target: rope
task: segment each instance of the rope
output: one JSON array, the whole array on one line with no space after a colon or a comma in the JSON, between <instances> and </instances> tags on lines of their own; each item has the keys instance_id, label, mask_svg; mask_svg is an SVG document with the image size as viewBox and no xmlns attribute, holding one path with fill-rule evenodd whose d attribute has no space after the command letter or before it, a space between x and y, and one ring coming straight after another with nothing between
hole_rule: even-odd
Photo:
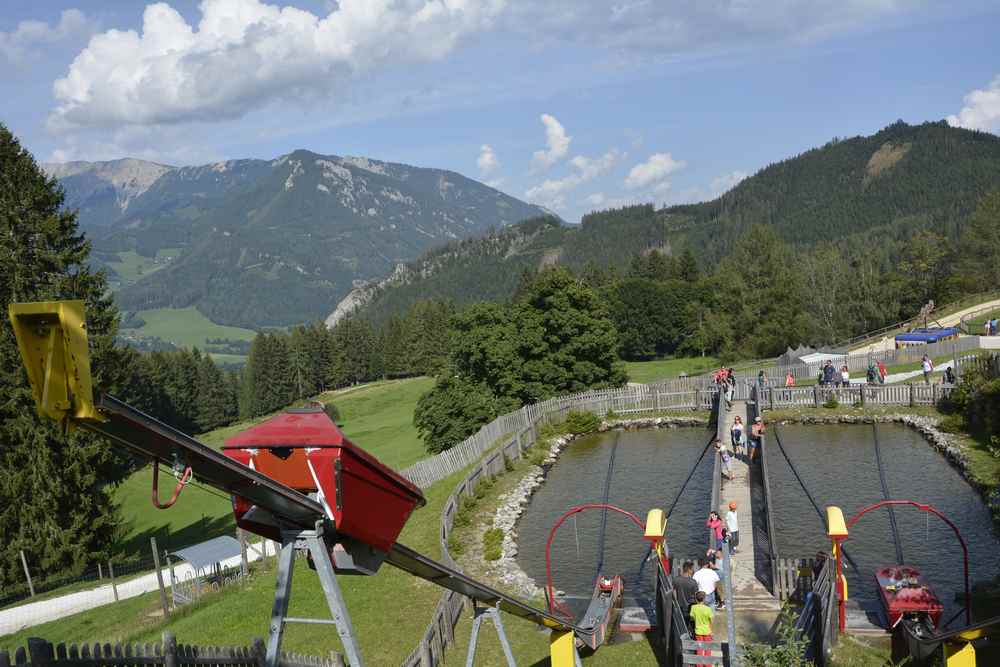
<instances>
[{"instance_id":1,"label":"rope","mask_svg":"<svg viewBox=\"0 0 1000 667\"><path fill-rule=\"evenodd\" d=\"M826 520L818 504L810 493L782 445L777 426L775 426L774 431L775 440L784 458L788 464L794 476L799 483L803 491L815 510L825 530L826 524ZM845 548L841 544L842 553L857 573L858 567Z\"/></svg>"},{"instance_id":2,"label":"rope","mask_svg":"<svg viewBox=\"0 0 1000 667\"><path fill-rule=\"evenodd\" d=\"M889 500L891 497L888 486L880 453L880 446L877 429L877 424L872 424L873 430L876 460L880 479L880 483L884 500ZM901 566L904 562L903 553L899 536L898 528L893 506L889 505L887 508L889 513L890 524L895 548L897 564Z\"/></svg>"},{"instance_id":3,"label":"rope","mask_svg":"<svg viewBox=\"0 0 1000 667\"><path fill-rule=\"evenodd\" d=\"M605 506L602 513L602 519L598 535L598 557L593 580L596 581L600 575L604 565L604 555L605 539L608 510ZM621 433L617 431L609 459L608 468L605 481L603 495L603 503L607 505L609 501L610 488L616 454Z\"/></svg>"},{"instance_id":4,"label":"rope","mask_svg":"<svg viewBox=\"0 0 1000 667\"><path fill-rule=\"evenodd\" d=\"M672 513L688 484L693 477L705 455L711 447L717 435L713 434L710 438L696 461L690 470L686 478L667 511L665 516L668 520ZM639 584L644 568L652 552L652 545L647 546L647 551L643 557L640 567L633 582L633 587L637 588Z\"/></svg>"}]
</instances>

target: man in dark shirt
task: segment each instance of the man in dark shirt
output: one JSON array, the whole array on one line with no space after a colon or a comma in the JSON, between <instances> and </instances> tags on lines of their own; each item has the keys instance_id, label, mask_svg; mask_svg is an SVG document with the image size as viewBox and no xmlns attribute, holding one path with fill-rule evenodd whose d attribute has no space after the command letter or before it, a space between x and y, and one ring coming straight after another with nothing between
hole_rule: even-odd
<instances>
[{"instance_id":1,"label":"man in dark shirt","mask_svg":"<svg viewBox=\"0 0 1000 667\"><path fill-rule=\"evenodd\" d=\"M694 567L693 561L687 561L683 563L681 576L674 578L675 595L683 613L684 618L688 620L690 607L695 603L696 595L698 591L698 583L693 579Z\"/></svg>"}]
</instances>

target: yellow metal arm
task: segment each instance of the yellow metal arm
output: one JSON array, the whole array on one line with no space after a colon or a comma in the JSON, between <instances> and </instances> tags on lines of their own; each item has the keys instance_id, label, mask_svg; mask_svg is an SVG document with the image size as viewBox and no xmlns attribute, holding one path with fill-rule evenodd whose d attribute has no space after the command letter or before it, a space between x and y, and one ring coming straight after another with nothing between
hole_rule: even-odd
<instances>
[{"instance_id":1,"label":"yellow metal arm","mask_svg":"<svg viewBox=\"0 0 1000 667\"><path fill-rule=\"evenodd\" d=\"M9 304L8 310L21 356L28 375L39 414L57 421L74 420L103 420L94 404L86 326L83 300Z\"/></svg>"}]
</instances>

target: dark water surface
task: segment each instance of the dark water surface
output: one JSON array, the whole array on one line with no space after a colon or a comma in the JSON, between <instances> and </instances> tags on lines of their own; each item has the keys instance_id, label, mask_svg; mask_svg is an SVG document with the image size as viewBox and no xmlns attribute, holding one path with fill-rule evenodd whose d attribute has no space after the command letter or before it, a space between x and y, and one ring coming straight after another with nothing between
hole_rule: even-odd
<instances>
[{"instance_id":1,"label":"dark water surface","mask_svg":"<svg viewBox=\"0 0 1000 667\"><path fill-rule=\"evenodd\" d=\"M1000 542L992 529L989 512L979 495L919 433L905 426L888 424L877 426L882 459L891 498L911 500L932 505L957 525L970 550L970 582L990 580L1000 572ZM872 425L832 425L814 426L788 425L777 428L786 453L822 510L827 504L842 507L846 520L867 505L883 500L876 459ZM960 609L953 596L962 591L962 551L951 529L938 518L916 508L900 507L895 512L905 563L920 568L946 606L945 620ZM780 557L807 557L829 546L824 527L772 437L767 442L775 532ZM846 548L861 572L848 571L849 595L871 599L876 596L872 573L878 568L896 562L888 511L881 509L866 514L852 530Z\"/></svg>"},{"instance_id":2,"label":"dark water surface","mask_svg":"<svg viewBox=\"0 0 1000 667\"><path fill-rule=\"evenodd\" d=\"M537 490L517 525L520 566L541 586L545 585L545 547L550 529L562 514L574 505L603 501L604 486L614 441L618 440L608 502L634 513L644 522L647 510L655 508L667 509L715 431L699 428L677 428L611 432L588 436L573 442L562 452L544 484ZM552 549L554 586L572 596L590 597L595 578L602 511L590 510L567 520L557 534ZM667 542L673 556L696 556L704 553L707 537L704 525L710 500L713 458L710 452L702 460L668 521ZM604 573L623 575L628 597L652 597L654 569L649 563L642 570L642 579L636 582L647 547L640 530L626 517L609 511L607 521L604 550Z\"/></svg>"}]
</instances>

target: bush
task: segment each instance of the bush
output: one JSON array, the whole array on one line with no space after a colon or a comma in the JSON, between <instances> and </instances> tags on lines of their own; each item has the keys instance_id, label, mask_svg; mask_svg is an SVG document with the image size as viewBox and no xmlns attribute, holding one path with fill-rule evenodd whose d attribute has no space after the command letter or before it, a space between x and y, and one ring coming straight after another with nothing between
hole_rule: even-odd
<instances>
[{"instance_id":1,"label":"bush","mask_svg":"<svg viewBox=\"0 0 1000 667\"><path fill-rule=\"evenodd\" d=\"M514 469L514 465L512 459L504 453L502 453L504 465L504 472L512 472Z\"/></svg>"},{"instance_id":2,"label":"bush","mask_svg":"<svg viewBox=\"0 0 1000 667\"><path fill-rule=\"evenodd\" d=\"M502 545L504 534L502 530L498 528L493 528L486 531L483 535L483 555L485 560L490 561L495 561L500 559L502 555Z\"/></svg>"},{"instance_id":3,"label":"bush","mask_svg":"<svg viewBox=\"0 0 1000 667\"><path fill-rule=\"evenodd\" d=\"M823 405L824 408L835 409L839 407L839 402L835 396L831 396Z\"/></svg>"},{"instance_id":4,"label":"bush","mask_svg":"<svg viewBox=\"0 0 1000 667\"><path fill-rule=\"evenodd\" d=\"M341 424L341 416L338 409L333 402L325 403L323 407L324 411L331 421L337 424Z\"/></svg>"},{"instance_id":5,"label":"bush","mask_svg":"<svg viewBox=\"0 0 1000 667\"><path fill-rule=\"evenodd\" d=\"M798 638L795 626L794 615L790 608L786 607L781 613L776 631L778 641L774 645L760 644L744 644L744 664L750 667L798 667L808 664L803 658L808 641Z\"/></svg>"},{"instance_id":6,"label":"bush","mask_svg":"<svg viewBox=\"0 0 1000 667\"><path fill-rule=\"evenodd\" d=\"M569 411L563 424L564 431L576 435L580 435L598 430L602 420L594 413L587 411Z\"/></svg>"},{"instance_id":7,"label":"bush","mask_svg":"<svg viewBox=\"0 0 1000 667\"><path fill-rule=\"evenodd\" d=\"M548 441L540 442L535 445L528 457L529 463L534 466L542 466L544 461L548 455Z\"/></svg>"},{"instance_id":8,"label":"bush","mask_svg":"<svg viewBox=\"0 0 1000 667\"><path fill-rule=\"evenodd\" d=\"M620 416L614 411L609 409L605 415L605 420L612 421L620 419Z\"/></svg>"},{"instance_id":9,"label":"bush","mask_svg":"<svg viewBox=\"0 0 1000 667\"><path fill-rule=\"evenodd\" d=\"M947 433L958 433L964 431L966 427L964 416L961 414L955 413L957 414L950 414L940 420L937 427L940 430Z\"/></svg>"},{"instance_id":10,"label":"bush","mask_svg":"<svg viewBox=\"0 0 1000 667\"><path fill-rule=\"evenodd\" d=\"M460 556L465 553L465 544L459 540L453 531L448 538L448 549L450 554L454 557Z\"/></svg>"}]
</instances>

